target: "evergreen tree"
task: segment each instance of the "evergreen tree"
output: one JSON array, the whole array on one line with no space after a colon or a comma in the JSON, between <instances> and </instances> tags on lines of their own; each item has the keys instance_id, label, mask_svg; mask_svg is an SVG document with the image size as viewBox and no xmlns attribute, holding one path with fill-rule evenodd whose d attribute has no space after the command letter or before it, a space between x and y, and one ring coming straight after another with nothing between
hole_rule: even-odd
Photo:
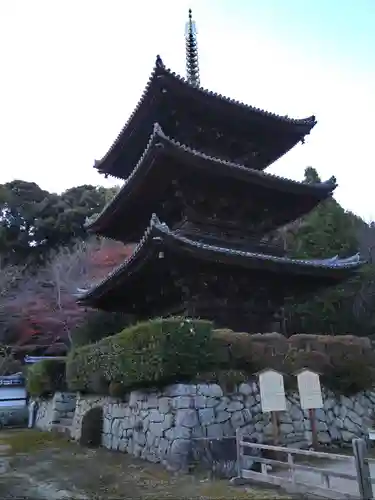
<instances>
[{"instance_id":1,"label":"evergreen tree","mask_svg":"<svg viewBox=\"0 0 375 500\"><path fill-rule=\"evenodd\" d=\"M360 273L348 281L337 286L323 291L303 304L296 304L290 299L283 311L282 329L284 334L301 333L352 333L362 335L366 335L371 331L374 321L369 320L372 315L373 307L369 287L374 281L374 266L370 265L364 267ZM322 203L300 221L297 230L289 233L288 242L288 249L292 256L299 258L325 258L337 256L342 257L347 257L358 252L360 248L359 235L362 230L368 226L364 221L350 212L346 212L336 200L330 198ZM305 172L305 182L320 182L319 176L315 169L308 167Z\"/></svg>"},{"instance_id":2,"label":"evergreen tree","mask_svg":"<svg viewBox=\"0 0 375 500\"><path fill-rule=\"evenodd\" d=\"M40 264L51 251L56 251L62 246L71 246L78 240L85 239L87 235L85 228L86 219L100 212L116 191L116 187L108 189L87 185L83 185L69 189L59 195L42 190L37 184L20 180L15 180L0 186L0 253L3 265L7 263L16 264L28 262L34 264Z\"/></svg>"}]
</instances>

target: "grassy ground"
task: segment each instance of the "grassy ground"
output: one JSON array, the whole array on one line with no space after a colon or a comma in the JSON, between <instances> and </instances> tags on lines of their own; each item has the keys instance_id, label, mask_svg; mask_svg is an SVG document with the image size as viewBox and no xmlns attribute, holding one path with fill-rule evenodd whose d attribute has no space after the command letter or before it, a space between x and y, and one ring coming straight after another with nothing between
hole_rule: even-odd
<instances>
[{"instance_id":1,"label":"grassy ground","mask_svg":"<svg viewBox=\"0 0 375 500\"><path fill-rule=\"evenodd\" d=\"M232 487L227 480L212 481L203 475L172 475L159 465L145 462L126 454L111 452L101 449L93 450L85 449L56 435L33 430L0 431L0 498L31 497L38 500L45 499L58 500L66 498L95 499L125 498L134 499L209 499L213 500L226 499L250 500L261 499L275 499L289 498L273 490L268 490L251 487Z\"/></svg>"}]
</instances>

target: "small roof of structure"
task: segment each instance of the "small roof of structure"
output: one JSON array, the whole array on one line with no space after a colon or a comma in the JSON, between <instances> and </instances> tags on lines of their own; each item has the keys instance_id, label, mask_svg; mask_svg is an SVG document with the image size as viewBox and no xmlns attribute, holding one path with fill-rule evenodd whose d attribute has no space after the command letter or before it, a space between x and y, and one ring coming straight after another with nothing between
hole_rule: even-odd
<instances>
[{"instance_id":1,"label":"small roof of structure","mask_svg":"<svg viewBox=\"0 0 375 500\"><path fill-rule=\"evenodd\" d=\"M320 376L321 374L321 373L310 368L306 367L301 367L303 368L300 368L292 374L297 377L301 374L305 372L307 372Z\"/></svg>"},{"instance_id":2,"label":"small roof of structure","mask_svg":"<svg viewBox=\"0 0 375 500\"><path fill-rule=\"evenodd\" d=\"M285 377L285 373L274 369L275 368L263 368L263 369L255 373L255 375L259 377L259 376L269 372L275 373L283 377L284 375Z\"/></svg>"}]
</instances>

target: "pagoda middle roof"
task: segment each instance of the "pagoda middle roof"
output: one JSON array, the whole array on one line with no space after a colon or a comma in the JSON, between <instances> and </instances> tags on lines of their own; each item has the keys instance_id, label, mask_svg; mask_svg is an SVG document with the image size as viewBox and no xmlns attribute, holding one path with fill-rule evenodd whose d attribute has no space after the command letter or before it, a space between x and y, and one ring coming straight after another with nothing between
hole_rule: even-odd
<instances>
[{"instance_id":1,"label":"pagoda middle roof","mask_svg":"<svg viewBox=\"0 0 375 500\"><path fill-rule=\"evenodd\" d=\"M285 279L294 276L301 277L312 282L316 281L317 286L332 286L348 278L364 264L359 254L346 258L333 257L326 259L296 259L283 256L270 255L231 248L229 243L223 242L222 246L216 246L181 235L178 230L174 232L154 214L148 227L133 254L103 280L88 290L82 291L77 295L77 301L82 304L96 305L104 297L119 291L124 295L132 296L132 290L143 288L147 291L147 273L142 272L144 268L157 269L160 256L164 256L164 252L171 256L175 255L180 266L180 273L189 272L181 262L185 259L198 259L203 267L205 262L210 262L220 266L233 266L237 268L243 268L245 273L253 270L262 271L276 275L285 275ZM158 277L163 280L163 271ZM158 287L157 283L152 285Z\"/></svg>"},{"instance_id":2,"label":"pagoda middle roof","mask_svg":"<svg viewBox=\"0 0 375 500\"><path fill-rule=\"evenodd\" d=\"M269 207L274 213L272 224L267 230L271 230L283 225L307 213L323 200L331 196L337 185L334 176L324 182L306 183L289 179L210 156L187 146L166 135L158 124L154 124L154 128L146 148L137 164L119 191L114 197L95 218L87 221L86 229L116 239L121 239L120 233L131 236L138 233L140 227L145 227L153 212L159 212L160 199L174 181L194 175L203 175L222 180L228 193L240 183L247 186L250 191L243 191L247 198L251 194L250 190L253 186L277 193L282 197L282 204L286 208L293 198L299 202L292 201L292 211Z\"/></svg>"},{"instance_id":3,"label":"pagoda middle roof","mask_svg":"<svg viewBox=\"0 0 375 500\"><path fill-rule=\"evenodd\" d=\"M184 78L167 68L159 56L157 56L154 69L139 101L133 112L113 143L101 160L96 160L94 167L103 173L124 179L129 175L138 159L139 151L143 149L145 137L149 136L153 122L158 121L169 112L174 113L180 102L186 116L193 103L197 103L199 109L204 109L204 116L212 118L211 122L215 123L215 117L219 117L219 123L226 123L229 129L234 127L244 132L249 140L250 131L255 126L262 129L271 127L270 135L273 140L274 151L266 163L270 164L293 147L306 136L317 123L314 115L304 118L292 118L288 116L281 116L224 96L190 83ZM113 165L124 152L120 165ZM260 169L265 168L268 164L258 165ZM279 137L275 138L275 130L280 133Z\"/></svg>"}]
</instances>

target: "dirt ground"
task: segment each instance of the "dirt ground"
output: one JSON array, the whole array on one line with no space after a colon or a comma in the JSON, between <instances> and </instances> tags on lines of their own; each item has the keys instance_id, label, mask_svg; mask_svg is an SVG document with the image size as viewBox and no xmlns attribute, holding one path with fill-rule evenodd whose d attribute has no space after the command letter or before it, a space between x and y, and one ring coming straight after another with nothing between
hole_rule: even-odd
<instances>
[{"instance_id":1,"label":"dirt ground","mask_svg":"<svg viewBox=\"0 0 375 500\"><path fill-rule=\"evenodd\" d=\"M162 466L139 460L127 454L112 452L102 449L86 449L53 434L32 430L1 430L0 435L0 497L8 499L13 498L25 498L58 500L67 498L107 500L117 498L142 499L210 499L215 500L224 499L286 499L287 497L274 490L267 490L254 487L235 487L230 485L228 480L211 480L203 475L174 475L167 472Z\"/></svg>"}]
</instances>

